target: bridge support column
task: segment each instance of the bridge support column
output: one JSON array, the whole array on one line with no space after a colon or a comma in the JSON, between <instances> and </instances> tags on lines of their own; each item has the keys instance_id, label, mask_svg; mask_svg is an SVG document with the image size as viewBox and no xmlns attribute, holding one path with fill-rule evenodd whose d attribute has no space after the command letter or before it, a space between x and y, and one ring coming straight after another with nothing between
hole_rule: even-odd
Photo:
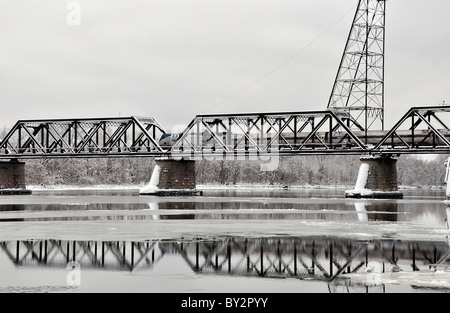
<instances>
[{"instance_id":1,"label":"bridge support column","mask_svg":"<svg viewBox=\"0 0 450 313\"><path fill-rule=\"evenodd\" d=\"M171 159L155 159L156 164L153 171L151 179L149 184L140 190L141 195L177 196L184 195L202 195L201 191L196 190L196 184L195 161L191 160L182 160L178 161Z\"/></svg>"},{"instance_id":2,"label":"bridge support column","mask_svg":"<svg viewBox=\"0 0 450 313\"><path fill-rule=\"evenodd\" d=\"M361 165L359 171L357 180L354 189L346 191L345 194L347 198L402 198L403 194L398 190L397 171L397 160L390 156L366 156L361 158Z\"/></svg>"},{"instance_id":3,"label":"bridge support column","mask_svg":"<svg viewBox=\"0 0 450 313\"><path fill-rule=\"evenodd\" d=\"M25 174L25 163L16 160L12 160L8 162L0 162L0 195L10 195L27 194L31 194L31 191L26 189Z\"/></svg>"}]
</instances>

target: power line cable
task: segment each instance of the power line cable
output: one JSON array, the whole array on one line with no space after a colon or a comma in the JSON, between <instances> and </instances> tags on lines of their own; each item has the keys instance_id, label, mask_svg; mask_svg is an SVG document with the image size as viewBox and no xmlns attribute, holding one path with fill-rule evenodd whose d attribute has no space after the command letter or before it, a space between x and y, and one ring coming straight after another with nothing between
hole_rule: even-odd
<instances>
[{"instance_id":1,"label":"power line cable","mask_svg":"<svg viewBox=\"0 0 450 313\"><path fill-rule=\"evenodd\" d=\"M208 108L203 112L208 112L216 107L225 103L236 97L257 84L272 74L295 58L305 50L311 46L327 33L342 20L351 12L355 10L355 6L351 6L353 7L344 13L346 14L343 15L324 31L320 34L314 39L306 45L297 51L291 56L276 66L274 68L251 83L223 100Z\"/></svg>"}]
</instances>

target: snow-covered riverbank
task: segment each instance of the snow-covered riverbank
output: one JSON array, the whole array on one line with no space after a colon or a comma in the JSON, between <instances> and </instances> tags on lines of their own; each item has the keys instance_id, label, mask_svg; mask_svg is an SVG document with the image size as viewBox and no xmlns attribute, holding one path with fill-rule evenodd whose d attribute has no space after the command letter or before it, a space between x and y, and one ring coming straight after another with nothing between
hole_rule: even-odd
<instances>
[{"instance_id":1,"label":"snow-covered riverbank","mask_svg":"<svg viewBox=\"0 0 450 313\"><path fill-rule=\"evenodd\" d=\"M345 190L354 186L342 185L294 185L290 186L276 185L266 185L244 184L237 184L235 185L197 185L197 189L202 190L294 190L339 189ZM131 191L139 190L146 186L142 185L91 185L87 186L71 185L49 185L45 186L31 185L26 188L33 191L58 190L133 190ZM445 190L445 186L399 186L399 190Z\"/></svg>"}]
</instances>

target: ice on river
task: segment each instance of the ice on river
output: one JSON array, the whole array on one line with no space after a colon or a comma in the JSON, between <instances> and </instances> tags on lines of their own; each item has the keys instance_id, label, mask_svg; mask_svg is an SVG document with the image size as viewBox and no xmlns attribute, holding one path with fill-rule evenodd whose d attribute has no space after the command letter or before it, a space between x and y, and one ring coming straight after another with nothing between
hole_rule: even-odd
<instances>
[{"instance_id":1,"label":"ice on river","mask_svg":"<svg viewBox=\"0 0 450 313\"><path fill-rule=\"evenodd\" d=\"M389 271L385 273L369 273L371 272L352 274L347 274L341 275L341 278L346 278L351 279L353 284L359 283L368 286L377 286L390 284L391 285L407 285L425 288L440 288L438 289L450 288L450 272L443 270L435 270L437 271L431 270L425 271L407 271L393 272Z\"/></svg>"},{"instance_id":2,"label":"ice on river","mask_svg":"<svg viewBox=\"0 0 450 313\"><path fill-rule=\"evenodd\" d=\"M204 247L212 248L211 242L220 243L226 239L268 242L286 242L284 253L292 252L291 242L301 243L303 238L312 238L316 243L323 239L329 249L328 239L333 237L333 242L350 241L363 248L378 241L382 248L404 240L419 245L435 244L445 252L450 234L447 224L450 209L445 201L445 190L436 195L433 191L419 196L416 190L414 195L400 200L348 199L344 198L344 190L263 191L209 191L203 197L160 197L139 195L138 189L117 190L111 189L90 193L85 190L40 191L30 196L0 197L0 242L8 242L13 254L35 247L37 255L46 249L44 244L32 246L29 242L57 241L62 240L75 246L74 242L112 242L120 244L130 243L181 242L187 247L193 242L205 242ZM104 271L98 267L91 271L83 271L83 283L79 290L105 291L113 285L120 290L133 289L157 291L164 285L168 291L190 291L196 282L201 290L216 291L213 286L220 286L222 291L251 290L276 290L280 292L300 289L310 291L312 286L325 292L329 292L329 286L321 281L259 278L216 276L191 270L179 254L166 255L155 266L144 271L122 272ZM450 288L450 274L440 267L435 271L407 272L411 269L409 259L402 272L344 274L342 278L370 286L379 284ZM40 287L60 284L58 278L66 275L64 262L62 270L49 268L47 264L32 271L25 267L18 267L11 263L11 259L4 255L3 262L12 269L2 272L3 290L10 291L47 290ZM245 264L241 250L236 251L226 264ZM264 249L268 257L262 260L266 262L279 255L277 250ZM256 266L260 266L260 254L263 249L257 249L247 256L257 258ZM290 254L279 254L284 256L283 262L294 259ZM19 276L22 272L27 275L25 286ZM321 260L318 254L318 263L331 264L328 260ZM217 257L223 257L224 250L220 250ZM116 256L126 254L122 249ZM9 275L9 280L4 280L5 273ZM109 275L109 279L97 279ZM337 249L333 256L339 257ZM97 284L108 280L108 284ZM49 292L59 291L56 287ZM126 253L131 254L127 245Z\"/></svg>"}]
</instances>

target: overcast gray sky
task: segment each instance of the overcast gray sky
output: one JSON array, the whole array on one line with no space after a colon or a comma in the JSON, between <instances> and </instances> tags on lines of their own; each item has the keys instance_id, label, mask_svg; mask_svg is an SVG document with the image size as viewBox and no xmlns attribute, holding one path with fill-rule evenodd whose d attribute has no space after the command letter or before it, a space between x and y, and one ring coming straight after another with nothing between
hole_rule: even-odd
<instances>
[{"instance_id":1,"label":"overcast gray sky","mask_svg":"<svg viewBox=\"0 0 450 313\"><path fill-rule=\"evenodd\" d=\"M81 25L69 25L66 18L74 11L67 8L68 0L0 0L0 127L11 127L18 119L133 116L154 116L168 131L175 125L189 123L197 113L259 112L325 110L356 7L356 0L79 0ZM410 106L436 105L445 100L450 103L449 82L450 56L450 0L389 0L387 4L386 82L386 126L390 127ZM282 64L266 78L260 79Z\"/></svg>"}]
</instances>

